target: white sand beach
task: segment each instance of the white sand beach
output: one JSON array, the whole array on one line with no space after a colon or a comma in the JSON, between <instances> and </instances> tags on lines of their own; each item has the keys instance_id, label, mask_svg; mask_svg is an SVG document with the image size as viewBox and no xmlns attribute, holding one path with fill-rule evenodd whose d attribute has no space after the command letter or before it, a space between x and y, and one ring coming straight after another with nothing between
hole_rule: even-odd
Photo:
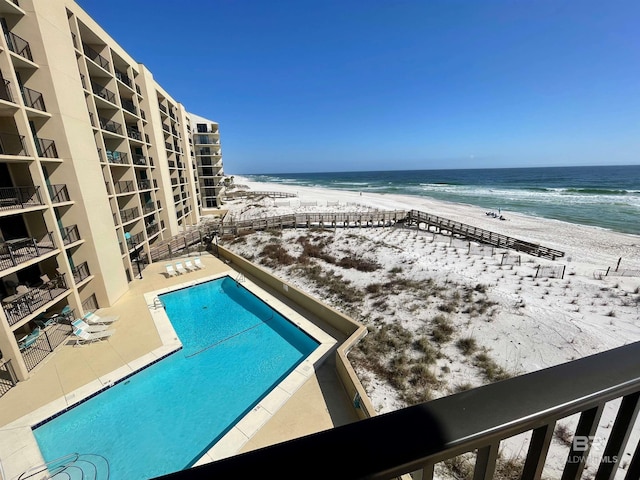
<instances>
[{"instance_id":1,"label":"white sand beach","mask_svg":"<svg viewBox=\"0 0 640 480\"><path fill-rule=\"evenodd\" d=\"M381 210L418 210L563 251L565 256L553 261L511 251L509 258L512 263L519 255L520 265L501 265L503 250L469 246L468 242L422 230L397 227L309 230L303 229L256 233L222 243L370 327L372 342L350 356L378 414L510 376L526 373L640 340L640 276L601 276L608 268L615 269L620 258L620 269L640 270L640 237L596 228L501 211L505 221L487 215L483 208L415 197L330 190L253 182L236 176L236 183L248 186L250 190L295 193L297 198L232 200L226 205L234 219L246 219L300 212L327 212ZM553 278L543 274L535 278L538 265L564 267L564 278ZM269 244L278 244L280 259L286 252L292 260L283 265L263 248ZM394 337L392 349L385 349L375 344L375 334ZM378 266L361 272L343 258ZM604 414L603 424L611 423L617 407L611 405ZM429 343L422 349L408 348L418 342ZM381 357L385 362L371 363L370 356ZM408 343L395 340L406 336ZM636 434L629 444L635 446Z\"/></svg>"}]
</instances>

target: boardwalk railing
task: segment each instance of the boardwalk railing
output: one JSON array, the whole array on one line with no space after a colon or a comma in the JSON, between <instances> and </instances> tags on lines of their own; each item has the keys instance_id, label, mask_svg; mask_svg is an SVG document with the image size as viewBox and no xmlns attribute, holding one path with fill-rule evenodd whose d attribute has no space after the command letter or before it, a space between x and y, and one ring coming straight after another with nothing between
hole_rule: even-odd
<instances>
[{"instance_id":1,"label":"boardwalk railing","mask_svg":"<svg viewBox=\"0 0 640 480\"><path fill-rule=\"evenodd\" d=\"M424 223L428 228L433 227L438 231L446 231L473 240L500 248L507 248L526 253L535 256L549 258L553 260L564 256L564 252L514 238L469 225L415 210L410 210L407 215L406 222L410 225L417 225Z\"/></svg>"},{"instance_id":2,"label":"boardwalk railing","mask_svg":"<svg viewBox=\"0 0 640 480\"><path fill-rule=\"evenodd\" d=\"M580 479L588 460L599 462L593 479L623 478L630 480L640 479L640 452L636 446L633 456L623 456L640 406L640 343L633 343L619 348L549 368L320 432L161 477L167 480L182 480L206 478L351 479L391 479L409 473L423 480L432 479L438 473L437 464L467 452L475 458L474 480L495 479L501 441L525 432L531 435L518 478L540 479L548 458L556 422L575 414L579 416L571 444L564 452L559 468L564 473L551 478ZM622 400L614 422L598 430L605 403L614 400Z\"/></svg>"}]
</instances>

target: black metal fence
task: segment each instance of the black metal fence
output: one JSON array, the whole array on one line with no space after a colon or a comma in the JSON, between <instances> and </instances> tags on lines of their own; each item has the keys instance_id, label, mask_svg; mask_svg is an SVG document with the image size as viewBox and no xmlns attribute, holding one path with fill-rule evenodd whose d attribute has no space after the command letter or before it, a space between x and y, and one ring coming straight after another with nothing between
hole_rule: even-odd
<instances>
[{"instance_id":1,"label":"black metal fence","mask_svg":"<svg viewBox=\"0 0 640 480\"><path fill-rule=\"evenodd\" d=\"M39 308L55 299L66 292L68 288L64 274L62 274L37 288L33 288L9 302L5 302L3 306L8 322L10 326L15 324L24 318L36 312Z\"/></svg>"},{"instance_id":2,"label":"black metal fence","mask_svg":"<svg viewBox=\"0 0 640 480\"><path fill-rule=\"evenodd\" d=\"M56 248L51 233L46 233L40 241L34 238L29 238L10 240L5 240L0 246L0 270L19 265L19 264L40 256Z\"/></svg>"},{"instance_id":3,"label":"black metal fence","mask_svg":"<svg viewBox=\"0 0 640 480\"><path fill-rule=\"evenodd\" d=\"M17 382L17 378L10 359L0 359L0 398L11 389Z\"/></svg>"},{"instance_id":4,"label":"black metal fence","mask_svg":"<svg viewBox=\"0 0 640 480\"><path fill-rule=\"evenodd\" d=\"M40 205L43 205L39 192L39 186L26 186L22 187L0 187L0 210L19 209Z\"/></svg>"},{"instance_id":5,"label":"black metal fence","mask_svg":"<svg viewBox=\"0 0 640 480\"><path fill-rule=\"evenodd\" d=\"M40 363L55 350L55 348L68 339L74 329L70 324L62 323L56 323L43 330L35 343L23 351L23 357L26 367L30 371Z\"/></svg>"},{"instance_id":6,"label":"black metal fence","mask_svg":"<svg viewBox=\"0 0 640 480\"><path fill-rule=\"evenodd\" d=\"M92 294L92 295L83 301L82 302L82 308L85 313L89 311L94 311L98 310L99 306L95 294Z\"/></svg>"}]
</instances>

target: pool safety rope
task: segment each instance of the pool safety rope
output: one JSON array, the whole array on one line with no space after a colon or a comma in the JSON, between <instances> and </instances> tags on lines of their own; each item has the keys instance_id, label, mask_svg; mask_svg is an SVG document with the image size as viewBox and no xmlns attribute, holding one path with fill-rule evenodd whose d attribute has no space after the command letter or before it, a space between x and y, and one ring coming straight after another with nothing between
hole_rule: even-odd
<instances>
[{"instance_id":1,"label":"pool safety rope","mask_svg":"<svg viewBox=\"0 0 640 480\"><path fill-rule=\"evenodd\" d=\"M185 356L185 358L191 358L198 355L227 341L231 339L241 335L256 328L266 324L274 318L274 313L272 313L270 319L260 322L230 336L224 338L212 344L205 347L198 351L191 354Z\"/></svg>"}]
</instances>

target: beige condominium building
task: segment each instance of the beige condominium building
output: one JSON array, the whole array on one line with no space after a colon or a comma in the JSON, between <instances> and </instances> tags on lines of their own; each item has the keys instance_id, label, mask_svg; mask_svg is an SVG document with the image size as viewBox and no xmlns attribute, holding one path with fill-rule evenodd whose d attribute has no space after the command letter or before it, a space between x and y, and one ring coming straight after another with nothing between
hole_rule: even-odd
<instances>
[{"instance_id":1,"label":"beige condominium building","mask_svg":"<svg viewBox=\"0 0 640 480\"><path fill-rule=\"evenodd\" d=\"M109 306L125 293L153 244L169 238L198 223L202 207L219 207L222 167L218 124L192 115L154 80L152 73L136 61L72 0L0 0L0 21L3 33L0 43L0 293L0 365L17 380L23 380L41 359L25 353L38 324L46 320L42 313L61 312L77 317L89 310ZM56 344L56 338L47 338L49 344Z\"/></svg>"}]
</instances>

